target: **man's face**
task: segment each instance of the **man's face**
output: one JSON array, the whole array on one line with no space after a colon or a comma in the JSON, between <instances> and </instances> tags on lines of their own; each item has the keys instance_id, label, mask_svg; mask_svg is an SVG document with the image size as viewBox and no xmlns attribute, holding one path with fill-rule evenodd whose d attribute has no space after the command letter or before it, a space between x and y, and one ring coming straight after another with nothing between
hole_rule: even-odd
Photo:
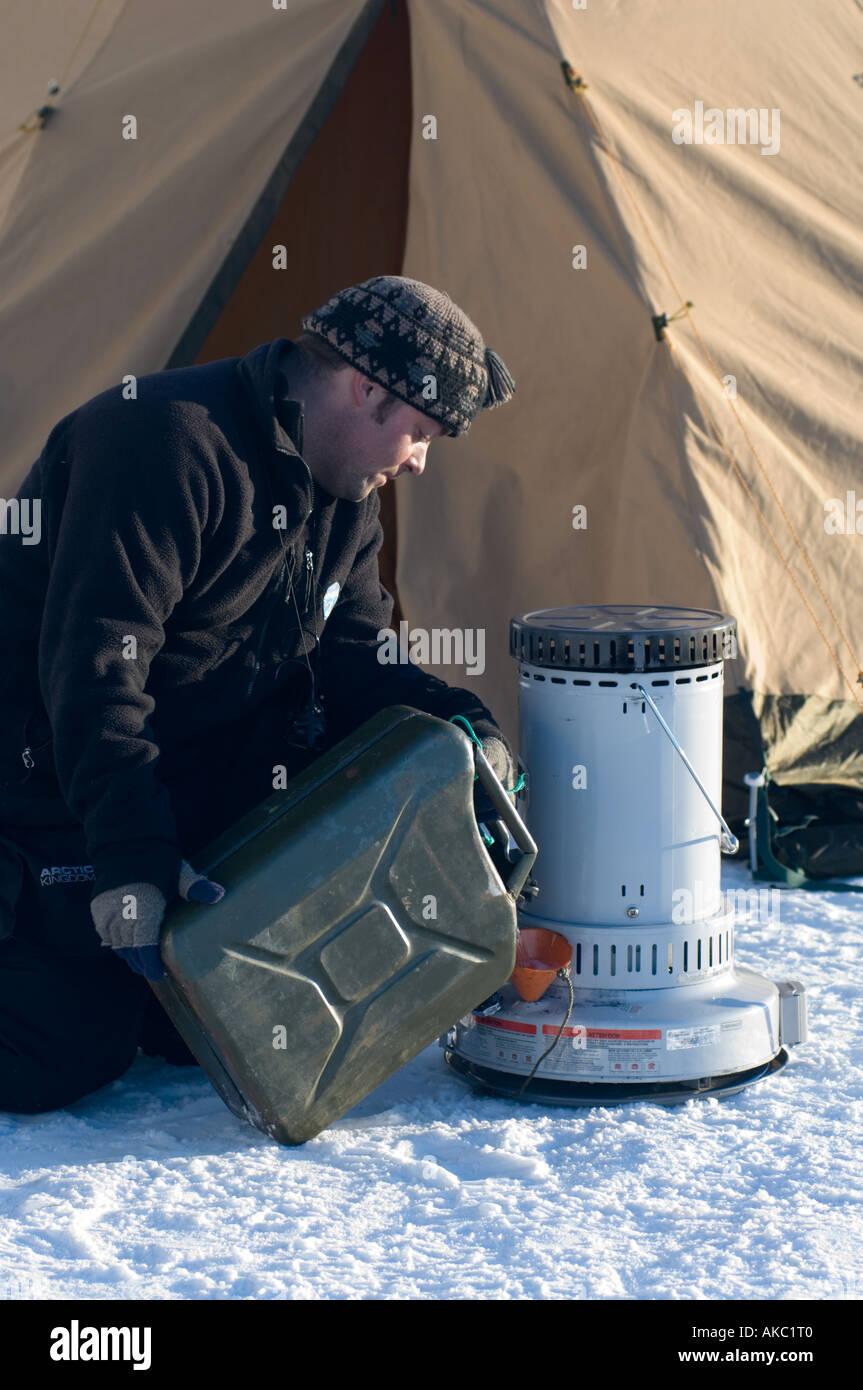
<instances>
[{"instance_id":1,"label":"man's face","mask_svg":"<svg viewBox=\"0 0 863 1390\"><path fill-rule=\"evenodd\" d=\"M445 432L441 423L391 395L382 387L350 368L333 376L330 422L312 459L307 458L317 480L333 496L359 502L398 474L410 472L418 476L423 472L430 441Z\"/></svg>"}]
</instances>

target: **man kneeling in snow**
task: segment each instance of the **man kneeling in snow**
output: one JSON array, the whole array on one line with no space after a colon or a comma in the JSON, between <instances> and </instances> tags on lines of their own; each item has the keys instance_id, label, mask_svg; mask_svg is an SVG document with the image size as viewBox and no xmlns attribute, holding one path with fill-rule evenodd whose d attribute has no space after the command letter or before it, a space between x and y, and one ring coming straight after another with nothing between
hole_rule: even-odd
<instances>
[{"instance_id":1,"label":"man kneeling in snow","mask_svg":"<svg viewBox=\"0 0 863 1390\"><path fill-rule=\"evenodd\" d=\"M379 581L379 487L402 472L422 473L431 439L464 434L479 411L511 398L513 379L450 297L415 280L386 276L348 287L303 320L303 336L264 343L246 356L143 376L133 401L112 387L58 422L17 496L42 501L43 544L23 547L4 535L0 549L0 625L7 654L0 677L0 1110L34 1113L70 1103L123 1073L141 1045L152 1054L193 1061L145 982L163 975L158 943L165 907L178 895L212 903L224 892L194 871L187 859L272 792L274 763L292 775L379 710L401 702L446 719L461 713L471 722L504 786L512 787L513 758L489 710L467 690L450 687L412 664L380 664L376 635L391 624L393 601Z\"/></svg>"}]
</instances>

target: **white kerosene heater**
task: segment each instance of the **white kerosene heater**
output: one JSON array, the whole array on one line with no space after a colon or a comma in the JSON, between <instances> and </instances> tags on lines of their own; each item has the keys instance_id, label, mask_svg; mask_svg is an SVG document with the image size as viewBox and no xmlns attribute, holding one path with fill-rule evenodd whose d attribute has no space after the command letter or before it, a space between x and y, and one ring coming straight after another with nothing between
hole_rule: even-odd
<instances>
[{"instance_id":1,"label":"white kerosene heater","mask_svg":"<svg viewBox=\"0 0 863 1390\"><path fill-rule=\"evenodd\" d=\"M703 1094L729 1095L779 1069L788 1060L786 1048L807 1040L805 987L793 981L774 982L734 961L734 895L722 895L719 853L735 853L739 845L721 816L723 660L734 653L736 620L719 612L673 607L610 605L542 609L512 619L510 649L519 666L520 764L525 781L517 806L539 848L528 895L520 901L518 963L510 982L460 1021L441 1041L448 1064L478 1090L547 1103L607 1105L641 1098L667 1104Z\"/></svg>"}]
</instances>

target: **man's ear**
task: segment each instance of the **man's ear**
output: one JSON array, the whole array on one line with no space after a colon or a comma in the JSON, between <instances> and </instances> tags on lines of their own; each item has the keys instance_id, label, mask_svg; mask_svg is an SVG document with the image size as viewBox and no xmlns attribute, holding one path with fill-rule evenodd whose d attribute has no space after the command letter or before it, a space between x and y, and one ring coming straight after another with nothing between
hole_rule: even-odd
<instances>
[{"instance_id":1,"label":"man's ear","mask_svg":"<svg viewBox=\"0 0 863 1390\"><path fill-rule=\"evenodd\" d=\"M356 369L351 369L351 392L352 398L357 405L365 405L375 388L375 383Z\"/></svg>"}]
</instances>

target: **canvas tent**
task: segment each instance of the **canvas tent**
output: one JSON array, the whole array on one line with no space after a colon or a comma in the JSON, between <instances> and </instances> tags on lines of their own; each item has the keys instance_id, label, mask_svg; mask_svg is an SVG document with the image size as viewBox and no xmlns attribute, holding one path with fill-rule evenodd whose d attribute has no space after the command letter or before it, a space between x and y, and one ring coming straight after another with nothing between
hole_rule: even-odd
<instances>
[{"instance_id":1,"label":"canvas tent","mask_svg":"<svg viewBox=\"0 0 863 1390\"><path fill-rule=\"evenodd\" d=\"M728 665L726 805L741 809L739 772L764 758L778 784L821 787L863 803L863 620L859 601L863 484L860 391L863 192L857 131L863 88L863 6L856 0L814 9L804 1L606 0L267 0L100 0L1 0L0 17L7 40L0 103L0 404L4 425L0 493L9 498L60 416L125 375L239 354L275 336L297 336L300 316L342 286L378 273L406 273L445 289L472 316L516 377L516 401L479 419L466 439L437 441L424 476L384 490L388 543L382 569L412 627L485 630L487 659L481 676L457 667L430 668L452 683L472 684L516 741L516 671L508 650L508 618L529 608L591 602L679 603L729 610L740 622L740 655ZM728 113L723 139L674 140L698 104L703 111L764 113L753 127ZM62 83L45 123L27 115L41 106L49 79ZM136 116L137 139L122 138L127 116ZM287 268L273 267L277 245L287 247ZM664 312L673 320L658 334L652 319Z\"/></svg>"}]
</instances>

